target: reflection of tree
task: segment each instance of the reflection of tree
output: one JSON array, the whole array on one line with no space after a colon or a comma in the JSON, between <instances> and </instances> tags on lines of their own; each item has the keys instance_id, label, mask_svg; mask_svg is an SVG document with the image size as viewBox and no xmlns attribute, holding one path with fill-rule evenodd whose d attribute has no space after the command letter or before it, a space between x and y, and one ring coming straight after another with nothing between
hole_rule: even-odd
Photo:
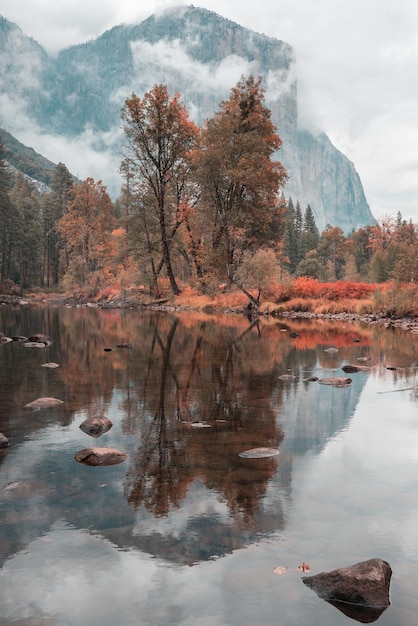
<instances>
[{"instance_id":1,"label":"reflection of tree","mask_svg":"<svg viewBox=\"0 0 418 626\"><path fill-rule=\"evenodd\" d=\"M156 338L161 349L162 357L157 410L148 427L148 431L138 452L132 469L128 473L126 489L129 502L138 508L142 503L157 516L167 515L170 505L178 506L187 489L187 485L193 478L191 472L184 471L186 464L184 463L185 453L184 443L178 440L172 427L172 421L166 417L165 400L171 348L179 321L177 317L173 321L164 344L158 332ZM155 346L154 340L151 348Z\"/></svg>"},{"instance_id":2,"label":"reflection of tree","mask_svg":"<svg viewBox=\"0 0 418 626\"><path fill-rule=\"evenodd\" d=\"M247 447L279 445L283 434L277 429L269 398L274 380L271 373L260 375L255 371L254 361L247 352L245 345L256 323L237 333L237 329L224 328L204 322L193 332L183 326L177 317L167 327L167 318L157 316L155 330L149 342L150 350L142 388L146 393L139 399L144 413L154 416L138 424L141 437L141 445L135 460L134 467L128 474L126 489L128 499L137 509L141 504L158 516L166 515L172 505L178 506L193 480L200 480L211 490L221 494L237 523L251 523L277 464L271 460L258 462L255 467L239 458L238 453ZM255 340L260 342L261 334L255 333Z\"/></svg>"}]
</instances>

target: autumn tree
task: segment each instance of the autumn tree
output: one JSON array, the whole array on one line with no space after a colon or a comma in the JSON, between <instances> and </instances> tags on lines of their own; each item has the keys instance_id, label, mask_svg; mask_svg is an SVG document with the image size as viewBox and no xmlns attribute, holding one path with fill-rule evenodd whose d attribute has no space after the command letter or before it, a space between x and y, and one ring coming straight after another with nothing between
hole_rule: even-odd
<instances>
[{"instance_id":1,"label":"autumn tree","mask_svg":"<svg viewBox=\"0 0 418 626\"><path fill-rule=\"evenodd\" d=\"M210 228L205 239L209 238L213 254L209 256L211 263L216 263L221 270L225 267L228 286L234 284L236 271L245 250L254 250L264 241L278 204L278 194L287 177L286 172L280 162L272 158L282 143L275 131L269 109L264 106L264 91L261 86L261 80L251 77L241 79L231 91L229 99L221 103L219 111L205 123L202 130L200 149L194 153L194 170L203 195L199 205L204 212Z\"/></svg>"},{"instance_id":2,"label":"autumn tree","mask_svg":"<svg viewBox=\"0 0 418 626\"><path fill-rule=\"evenodd\" d=\"M326 229L322 232L318 246L318 253L327 269L328 274L327 278L330 280L340 280L343 276L343 269L346 255L351 246L340 227L334 227L327 225Z\"/></svg>"},{"instance_id":3,"label":"autumn tree","mask_svg":"<svg viewBox=\"0 0 418 626\"><path fill-rule=\"evenodd\" d=\"M385 216L376 221L378 222L370 228L369 245L372 255L370 266L370 274L372 279L376 282L385 282L390 278L396 259L396 244L399 239L399 223L395 217Z\"/></svg>"},{"instance_id":4,"label":"autumn tree","mask_svg":"<svg viewBox=\"0 0 418 626\"><path fill-rule=\"evenodd\" d=\"M348 238L352 243L353 254L355 260L356 270L363 281L369 278L370 266L371 259L373 255L373 251L370 246L371 226L366 226L349 234Z\"/></svg>"},{"instance_id":5,"label":"autumn tree","mask_svg":"<svg viewBox=\"0 0 418 626\"><path fill-rule=\"evenodd\" d=\"M401 219L401 214L398 212L397 229L397 240L393 245L395 256L393 260L393 267L389 276L399 282L403 282L418 283L418 226L413 224L411 220L408 222Z\"/></svg>"},{"instance_id":6,"label":"autumn tree","mask_svg":"<svg viewBox=\"0 0 418 626\"><path fill-rule=\"evenodd\" d=\"M93 280L97 286L101 281L106 280L106 263L109 258L110 243L109 239L114 223L112 212L112 203L104 185L100 181L96 182L91 178L87 178L83 183L73 185L72 198L67 207L67 211L60 219L57 224L58 232L63 239L69 254L69 266L67 272L67 278L74 284L84 286L88 280Z\"/></svg>"},{"instance_id":7,"label":"autumn tree","mask_svg":"<svg viewBox=\"0 0 418 626\"><path fill-rule=\"evenodd\" d=\"M189 118L186 108L181 102L178 93L170 99L167 87L163 85L155 85L153 89L140 98L134 94L126 100L121 115L127 143L124 167L131 175L130 183L136 183L138 191L147 202L144 207L148 221L155 219L159 227L159 243L161 256L173 294L178 295L180 291L175 277L172 258L172 242L174 235L181 224L179 209L180 203L178 194L179 190L184 190L185 182L190 173L188 162L189 151L195 146L198 133L197 127Z\"/></svg>"},{"instance_id":8,"label":"autumn tree","mask_svg":"<svg viewBox=\"0 0 418 626\"><path fill-rule=\"evenodd\" d=\"M262 292L267 290L270 286L278 282L279 276L279 266L275 255L272 249L267 249L259 248L254 254L248 250L243 254L243 258L236 273L235 283L247 296L254 305L258 306ZM257 294L255 297L248 289L257 290Z\"/></svg>"}]
</instances>

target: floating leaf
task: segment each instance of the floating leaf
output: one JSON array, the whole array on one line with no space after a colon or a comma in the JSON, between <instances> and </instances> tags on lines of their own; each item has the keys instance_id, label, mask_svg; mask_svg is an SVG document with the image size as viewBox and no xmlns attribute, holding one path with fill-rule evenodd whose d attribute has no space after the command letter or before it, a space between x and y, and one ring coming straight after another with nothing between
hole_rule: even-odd
<instances>
[{"instance_id":1,"label":"floating leaf","mask_svg":"<svg viewBox=\"0 0 418 626\"><path fill-rule=\"evenodd\" d=\"M304 562L302 562L302 564L297 567L297 569L303 571L303 572L307 572L311 570L310 565Z\"/></svg>"},{"instance_id":2,"label":"floating leaf","mask_svg":"<svg viewBox=\"0 0 418 626\"><path fill-rule=\"evenodd\" d=\"M243 458L263 458L275 456L279 454L279 450L274 448L259 447L240 452L239 456Z\"/></svg>"}]
</instances>

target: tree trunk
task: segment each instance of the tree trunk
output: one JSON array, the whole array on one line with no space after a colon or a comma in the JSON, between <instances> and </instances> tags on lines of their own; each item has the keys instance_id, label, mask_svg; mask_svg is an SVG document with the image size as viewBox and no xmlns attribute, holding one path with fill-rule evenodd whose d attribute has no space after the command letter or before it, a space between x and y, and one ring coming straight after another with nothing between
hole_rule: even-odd
<instances>
[{"instance_id":1,"label":"tree trunk","mask_svg":"<svg viewBox=\"0 0 418 626\"><path fill-rule=\"evenodd\" d=\"M162 249L164 262L170 283L171 289L174 295L180 295L180 290L175 280L174 273L172 268L167 237L165 224L165 220L164 207L160 206L159 217L161 236Z\"/></svg>"}]
</instances>

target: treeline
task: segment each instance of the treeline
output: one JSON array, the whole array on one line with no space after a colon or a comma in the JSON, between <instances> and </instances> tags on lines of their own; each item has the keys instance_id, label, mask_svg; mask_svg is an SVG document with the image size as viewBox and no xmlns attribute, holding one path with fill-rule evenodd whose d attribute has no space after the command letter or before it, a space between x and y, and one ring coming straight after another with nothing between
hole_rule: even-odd
<instances>
[{"instance_id":1,"label":"treeline","mask_svg":"<svg viewBox=\"0 0 418 626\"><path fill-rule=\"evenodd\" d=\"M282 196L287 174L280 162L273 159L282 144L264 102L264 92L258 79L241 78L217 113L199 129L191 120L178 95L170 97L166 86L157 85L140 99L134 93L126 101L121 113L126 140L121 170L125 183L119 198L112 202L102 182L91 179L75 184L66 166L60 162L51 176L50 192L41 196L20 173L12 182L0 152L0 274L3 287L15 284L20 288L63 289L82 292L91 297L108 289L126 290L142 285L154 296L160 296L162 285L168 285L173 294L179 294L186 284L209 295L222 288L238 287L255 303L264 289L289 277L307 276L323 281L384 282L390 279L414 283L417 279L417 227L398 214L346 235L339 227L328 226L321 234L318 230L313 210Z\"/></svg>"}]
</instances>

